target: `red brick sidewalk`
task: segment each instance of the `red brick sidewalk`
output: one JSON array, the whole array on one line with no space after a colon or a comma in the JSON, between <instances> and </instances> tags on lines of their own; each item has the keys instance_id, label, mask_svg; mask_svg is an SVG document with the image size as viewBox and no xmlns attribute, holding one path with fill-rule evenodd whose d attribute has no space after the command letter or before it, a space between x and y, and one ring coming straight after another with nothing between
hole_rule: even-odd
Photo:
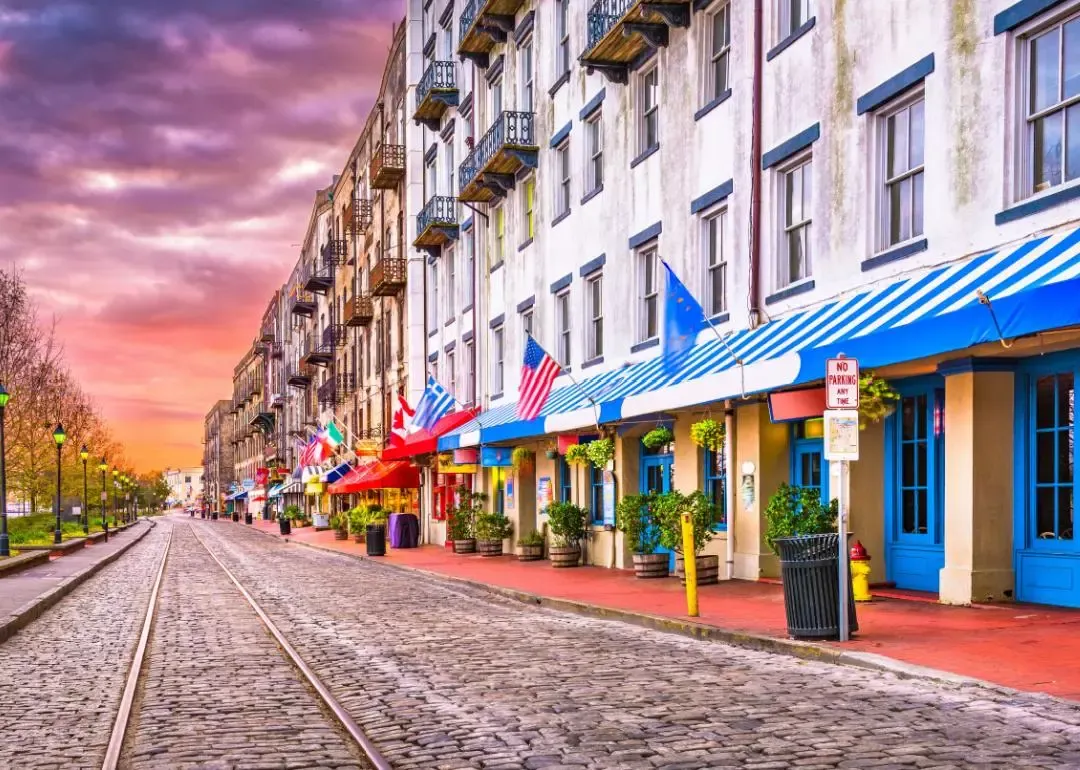
<instances>
[{"instance_id":1,"label":"red brick sidewalk","mask_svg":"<svg viewBox=\"0 0 1080 770\"><path fill-rule=\"evenodd\" d=\"M859 633L850 643L825 643L830 648L879 655L908 664L979 679L1012 688L1080 700L1080 611L1016 604L949 607L926 601L886 599L858 605ZM631 572L589 567L555 571L547 561L519 562L513 557L456 556L443 547L428 546L417 549L390 550L384 562L554 599L586 603L602 608L687 621L683 587L675 580L638 581ZM751 581L732 581L700 588L700 616L696 622L728 631L782 639L787 637L781 586ZM293 541L363 556L365 546L336 540L331 531L317 532L309 527L293 531ZM259 529L277 534L277 522L256 522Z\"/></svg>"}]
</instances>

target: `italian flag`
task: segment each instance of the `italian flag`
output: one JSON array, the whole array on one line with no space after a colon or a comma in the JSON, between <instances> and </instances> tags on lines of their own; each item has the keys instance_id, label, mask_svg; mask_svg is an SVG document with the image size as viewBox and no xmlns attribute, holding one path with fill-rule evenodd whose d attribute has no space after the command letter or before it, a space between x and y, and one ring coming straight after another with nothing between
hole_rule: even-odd
<instances>
[{"instance_id":1,"label":"italian flag","mask_svg":"<svg viewBox=\"0 0 1080 770\"><path fill-rule=\"evenodd\" d=\"M323 436L323 440L327 445L330 450L335 450L343 443L344 439L342 434L336 425L336 421L331 420L324 430Z\"/></svg>"}]
</instances>

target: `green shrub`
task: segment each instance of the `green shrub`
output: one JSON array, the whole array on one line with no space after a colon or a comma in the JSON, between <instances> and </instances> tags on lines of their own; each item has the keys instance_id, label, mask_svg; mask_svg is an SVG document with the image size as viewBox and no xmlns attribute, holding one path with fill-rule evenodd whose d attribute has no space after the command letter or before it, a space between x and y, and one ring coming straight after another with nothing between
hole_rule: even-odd
<instances>
[{"instance_id":1,"label":"green shrub","mask_svg":"<svg viewBox=\"0 0 1080 770\"><path fill-rule=\"evenodd\" d=\"M633 552L639 554L654 554L660 543L660 530L653 518L652 509L655 498L654 494L638 494L623 497L616 506L616 528L624 533Z\"/></svg>"},{"instance_id":2,"label":"green shrub","mask_svg":"<svg viewBox=\"0 0 1080 770\"><path fill-rule=\"evenodd\" d=\"M483 540L502 540L511 536L512 530L512 524L505 515L498 513L482 513L476 516L475 530L477 538Z\"/></svg>"},{"instance_id":3,"label":"green shrub","mask_svg":"<svg viewBox=\"0 0 1080 770\"><path fill-rule=\"evenodd\" d=\"M704 548L711 540L714 534L712 527L715 517L716 510L714 505L704 493L698 490L686 495L676 490L669 492L655 495L652 509L654 518L660 528L660 543L666 548L679 554L683 554L682 514L687 512L692 515L694 554L700 554Z\"/></svg>"},{"instance_id":4,"label":"green shrub","mask_svg":"<svg viewBox=\"0 0 1080 770\"><path fill-rule=\"evenodd\" d=\"M578 544L584 537L587 517L586 511L582 508L569 502L553 502L547 506L546 511L548 518L548 529L552 536L553 544L557 547L571 547Z\"/></svg>"},{"instance_id":5,"label":"green shrub","mask_svg":"<svg viewBox=\"0 0 1080 770\"><path fill-rule=\"evenodd\" d=\"M519 538L516 545L523 546L530 546L534 547L543 545L544 541L544 537L539 531L534 530Z\"/></svg>"},{"instance_id":6,"label":"green shrub","mask_svg":"<svg viewBox=\"0 0 1080 770\"><path fill-rule=\"evenodd\" d=\"M642 443L646 448L653 449L663 446L669 443L674 439L673 434L670 428L664 426L660 426L646 433L642 439Z\"/></svg>"},{"instance_id":7,"label":"green shrub","mask_svg":"<svg viewBox=\"0 0 1080 770\"><path fill-rule=\"evenodd\" d=\"M766 525L765 542L775 551L774 541L779 538L800 535L824 534L836 532L838 512L838 501L833 499L828 506L822 504L819 489L811 487L802 487L782 484L770 499L765 512Z\"/></svg>"},{"instance_id":8,"label":"green shrub","mask_svg":"<svg viewBox=\"0 0 1080 770\"><path fill-rule=\"evenodd\" d=\"M467 540L475 537L475 529L477 517L484 512L484 504L488 495L469 491L465 486L459 486L456 491L457 501L448 508L448 537L452 540Z\"/></svg>"}]
</instances>

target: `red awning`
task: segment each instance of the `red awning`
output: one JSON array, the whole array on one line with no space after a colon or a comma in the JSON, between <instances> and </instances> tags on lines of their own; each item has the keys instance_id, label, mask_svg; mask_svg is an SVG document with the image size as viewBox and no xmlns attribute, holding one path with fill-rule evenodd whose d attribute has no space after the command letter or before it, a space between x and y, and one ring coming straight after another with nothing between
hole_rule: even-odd
<instances>
[{"instance_id":1,"label":"red awning","mask_svg":"<svg viewBox=\"0 0 1080 770\"><path fill-rule=\"evenodd\" d=\"M382 460L403 460L424 454L431 454L437 452L437 438L442 436L474 419L479 410L474 408L460 411L449 414L440 419L433 427L431 432L420 430L408 436L402 444L388 447L382 453Z\"/></svg>"},{"instance_id":2,"label":"red awning","mask_svg":"<svg viewBox=\"0 0 1080 770\"><path fill-rule=\"evenodd\" d=\"M408 461L398 461L384 462L380 460L374 460L362 468L355 469L347 476L329 487L330 494L353 494L369 490L384 489L420 488L419 470Z\"/></svg>"},{"instance_id":3,"label":"red awning","mask_svg":"<svg viewBox=\"0 0 1080 770\"><path fill-rule=\"evenodd\" d=\"M327 490L329 494L349 494L359 491L353 488L358 482L366 476L369 471L379 464L379 459L369 457L361 459L356 467L352 468L349 472L337 481L329 484Z\"/></svg>"}]
</instances>

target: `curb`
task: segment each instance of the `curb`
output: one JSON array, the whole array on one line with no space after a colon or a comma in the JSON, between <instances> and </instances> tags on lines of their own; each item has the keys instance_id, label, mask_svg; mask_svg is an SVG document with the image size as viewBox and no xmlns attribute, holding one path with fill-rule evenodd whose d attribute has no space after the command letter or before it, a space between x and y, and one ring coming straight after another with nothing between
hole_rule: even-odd
<instances>
[{"instance_id":1,"label":"curb","mask_svg":"<svg viewBox=\"0 0 1080 770\"><path fill-rule=\"evenodd\" d=\"M92 564L83 570L70 576L62 582L19 608L6 620L0 624L0 643L5 642L21 629L38 618L79 586L106 566L112 563L142 539L156 526L156 522L148 521L149 527L136 535L134 539L113 553Z\"/></svg>"},{"instance_id":2,"label":"curb","mask_svg":"<svg viewBox=\"0 0 1080 770\"><path fill-rule=\"evenodd\" d=\"M1075 708L1075 701L1034 691L1021 690L992 682L933 668L908 663L874 653L842 650L822 644L729 630L689 620L629 611L578 601L549 597L440 573L417 567L381 561L364 555L348 553L315 544L293 541L276 533L256 530L263 534L285 542L392 569L409 572L447 583L462 585L525 604L597 619L615 621L690 638L792 657L802 660L852 667L892 674L900 678L921 680L955 688L976 687L1009 697L1020 697L1050 701Z\"/></svg>"}]
</instances>

